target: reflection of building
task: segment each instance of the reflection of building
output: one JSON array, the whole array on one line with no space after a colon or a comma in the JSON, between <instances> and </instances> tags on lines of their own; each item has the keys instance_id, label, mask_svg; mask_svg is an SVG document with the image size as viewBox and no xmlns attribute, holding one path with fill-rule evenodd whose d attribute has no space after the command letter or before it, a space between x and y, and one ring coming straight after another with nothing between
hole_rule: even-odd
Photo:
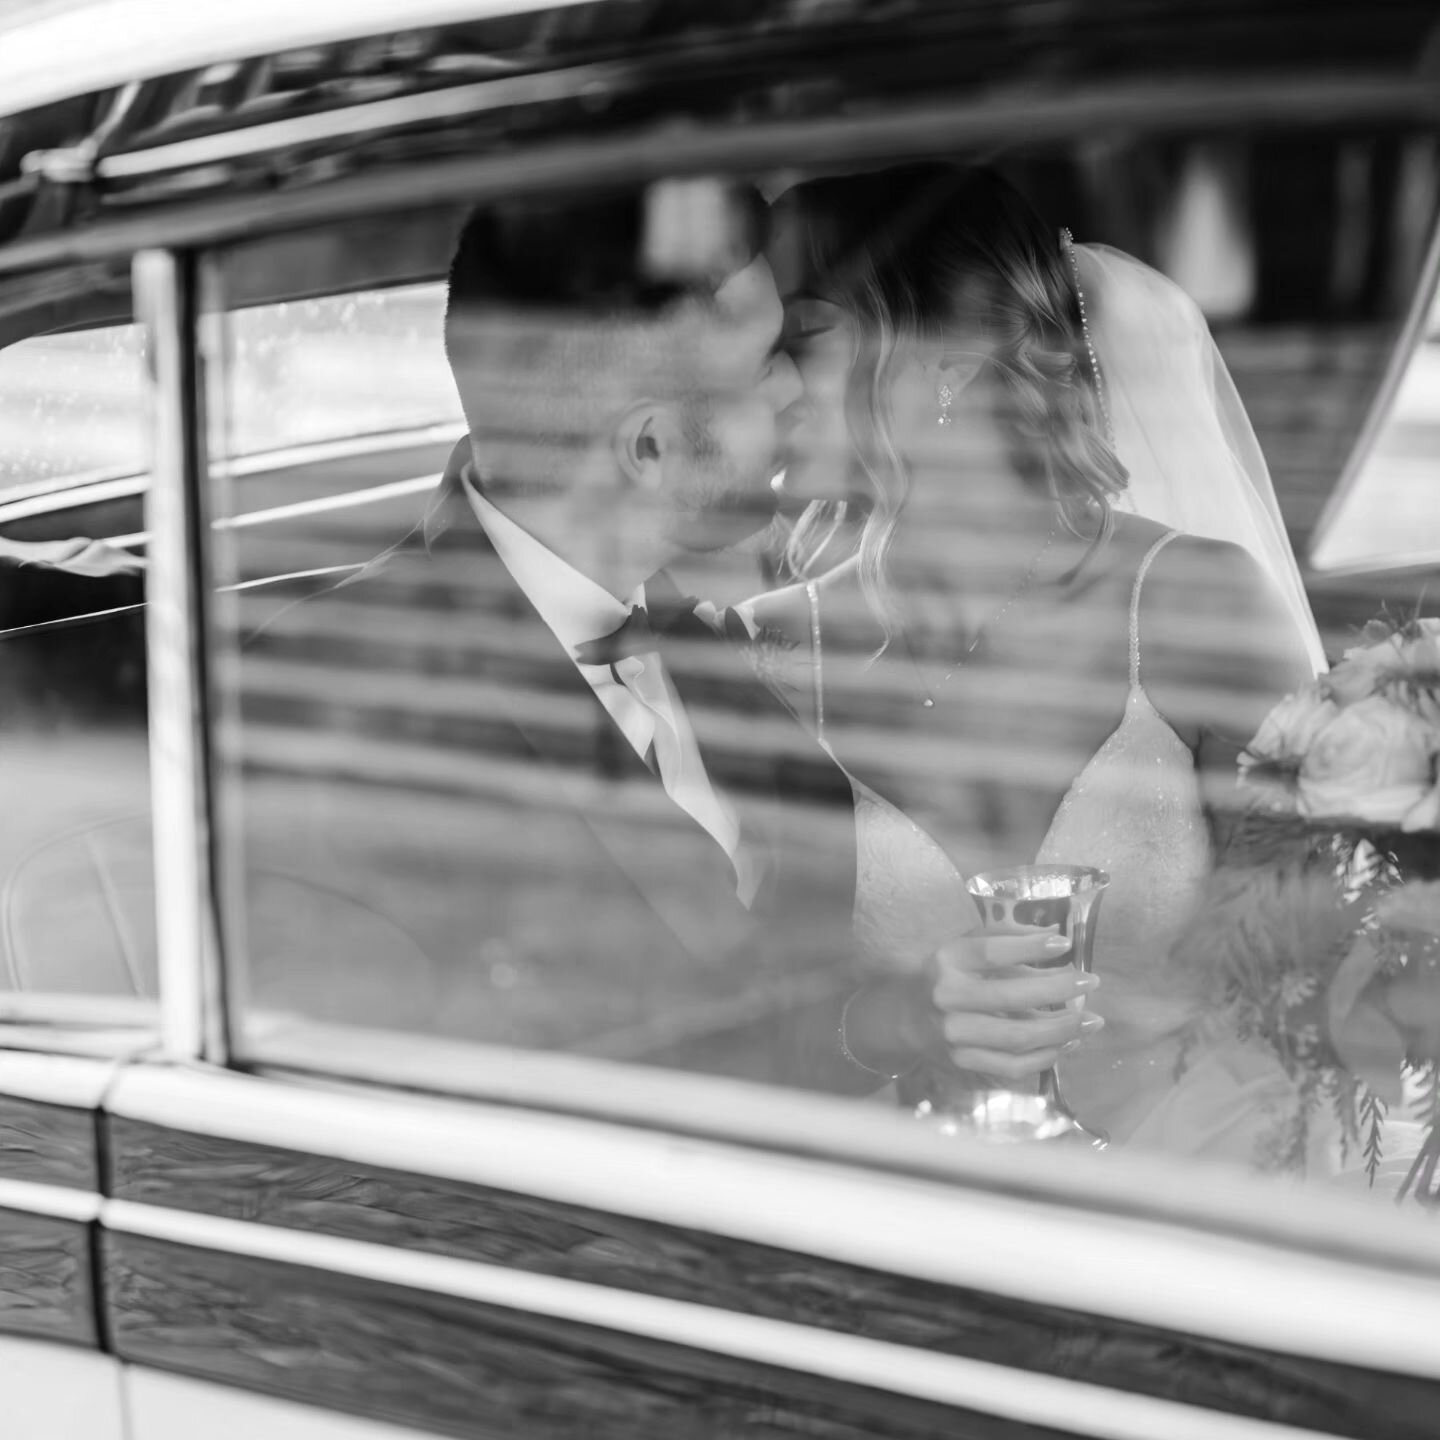
<instances>
[{"instance_id":1,"label":"reflection of building","mask_svg":"<svg viewBox=\"0 0 1440 1440\"><path fill-rule=\"evenodd\" d=\"M1211 322L1244 318L1254 306L1256 286L1256 259L1245 152L1239 146L1216 143L1191 145L1180 164L1170 200L1157 225L1156 245L1158 265L1190 294Z\"/></svg>"},{"instance_id":2,"label":"reflection of building","mask_svg":"<svg viewBox=\"0 0 1440 1440\"><path fill-rule=\"evenodd\" d=\"M1417 564L1435 565L1440 559L1440 506L1435 502L1440 483L1440 301L1437 297L1416 329L1417 343L1412 353L1397 356L1393 382L1382 392L1370 422L1371 439L1326 514L1316 549L1316 563L1328 569L1349 569L1366 564L1402 562L1408 556Z\"/></svg>"}]
</instances>

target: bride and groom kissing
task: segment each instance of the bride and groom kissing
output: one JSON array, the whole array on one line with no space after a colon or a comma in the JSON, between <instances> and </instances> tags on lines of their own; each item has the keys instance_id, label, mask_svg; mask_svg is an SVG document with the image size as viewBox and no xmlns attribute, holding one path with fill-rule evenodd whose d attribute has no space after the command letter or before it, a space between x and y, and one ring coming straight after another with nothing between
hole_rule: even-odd
<instances>
[{"instance_id":1,"label":"bride and groom kissing","mask_svg":"<svg viewBox=\"0 0 1440 1440\"><path fill-rule=\"evenodd\" d=\"M485 743L525 774L516 825L544 830L559 906L574 917L549 956L575 978L598 939L610 959L589 995L651 1062L853 1094L909 1093L937 1068L1020 1089L1063 1056L1067 1103L1118 1142L1249 1161L1262 1127L1291 1097L1277 1064L1227 1030L1208 997L1201 944L1206 886L1223 855L1235 756L1274 702L1313 670L1319 648L1259 452L1197 310L1169 282L1119 252L1075 246L992 172L917 165L802 184L767 209L746 189L695 181L573 199L514 199L481 207L466 222L451 269L445 340L469 426L413 543L385 560L390 570L456 551L508 631L487 666L501 693ZM1112 876L1093 976L1053 965L1053 936L983 934L963 877L979 869L1030 860L1097 865ZM757 595L683 595L675 578L785 534L777 580ZM671 999L698 993L730 1020L677 1023ZM780 470L811 504L785 527L776 518Z\"/></svg>"}]
</instances>

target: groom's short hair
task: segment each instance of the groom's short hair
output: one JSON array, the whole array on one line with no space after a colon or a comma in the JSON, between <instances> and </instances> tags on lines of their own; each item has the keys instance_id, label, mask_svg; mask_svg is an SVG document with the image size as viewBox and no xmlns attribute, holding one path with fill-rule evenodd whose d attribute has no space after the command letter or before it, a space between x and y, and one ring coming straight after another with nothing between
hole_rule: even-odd
<instances>
[{"instance_id":1,"label":"groom's short hair","mask_svg":"<svg viewBox=\"0 0 1440 1440\"><path fill-rule=\"evenodd\" d=\"M713 213L721 223L682 234L680 249L656 233L666 198L653 186L573 197L522 197L488 203L472 211L461 230L450 268L445 326L446 348L475 447L490 478L500 484L564 484L569 463L631 402L642 397L676 399L702 417L706 401L694 391L692 347L704 341L696 327L724 279L750 263L763 243L767 208L752 187L715 184L725 203Z\"/></svg>"}]
</instances>

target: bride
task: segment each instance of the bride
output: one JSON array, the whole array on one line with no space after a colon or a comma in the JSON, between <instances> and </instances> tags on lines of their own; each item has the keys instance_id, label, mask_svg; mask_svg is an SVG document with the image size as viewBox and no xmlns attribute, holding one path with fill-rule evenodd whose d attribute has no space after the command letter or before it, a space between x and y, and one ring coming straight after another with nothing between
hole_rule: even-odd
<instances>
[{"instance_id":1,"label":"bride","mask_svg":"<svg viewBox=\"0 0 1440 1440\"><path fill-rule=\"evenodd\" d=\"M918 1057L941 1055L961 1071L1014 1087L1060 1061L1065 1099L1083 1121L1119 1142L1254 1162L1268 1126L1295 1100L1279 1064L1226 1029L1192 955L1211 869L1223 860L1238 751L1275 702L1324 662L1256 440L1196 306L1163 277L1116 251L1077 247L1045 226L1013 188L989 171L918 165L803 184L777 203L775 266L787 299L787 343L807 388L786 489L815 497L788 540L787 563L797 582L752 601L753 621L790 642L776 649L797 707L848 771L856 795L860 860L856 921L872 976L846 1005L838 1042L852 1062L916 1095ZM1028 860L1091 865L1109 872L1092 977L1047 965L1046 939L982 936L962 876Z\"/></svg>"}]
</instances>

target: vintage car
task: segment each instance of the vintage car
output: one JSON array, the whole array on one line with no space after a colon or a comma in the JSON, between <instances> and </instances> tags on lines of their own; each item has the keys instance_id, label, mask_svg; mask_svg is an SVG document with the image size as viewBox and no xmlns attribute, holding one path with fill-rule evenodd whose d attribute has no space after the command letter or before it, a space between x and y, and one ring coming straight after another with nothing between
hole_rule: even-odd
<instances>
[{"instance_id":1,"label":"vintage car","mask_svg":"<svg viewBox=\"0 0 1440 1440\"><path fill-rule=\"evenodd\" d=\"M58 1437L656 1437L1430 1437L1440 1432L1440 1245L1423 1210L1372 1195L1361 1172L1305 1187L1143 1153L976 1142L789 1070L795 1023L846 983L818 942L708 970L662 964L664 936L694 921L665 885L680 843L638 805L609 838L658 880L621 898L575 837L555 785L627 794L613 748L530 667L524 623L455 550L423 575L347 584L415 530L467 425L444 354L445 276L464 215L490 198L733 175L776 195L797 177L932 156L1001 164L1057 222L1160 261L1198 297L1253 415L1327 640L1421 591L1440 554L1434 424L1431 308L1440 266L1440 29L1433 4L1169 0L329 0L220 7L41 1L0 16L0 541L100 539L145 567L97 574L0 558L1 769L8 801L0 853L0 1353L8 1437ZM725 714L735 766L795 764L795 739ZM546 724L545 755L508 749L497 717L518 703ZM759 587L761 558L737 548L733 595ZM1409 517L1354 540L1365 507ZM827 811L814 828L818 866L843 822Z\"/></svg>"}]
</instances>

